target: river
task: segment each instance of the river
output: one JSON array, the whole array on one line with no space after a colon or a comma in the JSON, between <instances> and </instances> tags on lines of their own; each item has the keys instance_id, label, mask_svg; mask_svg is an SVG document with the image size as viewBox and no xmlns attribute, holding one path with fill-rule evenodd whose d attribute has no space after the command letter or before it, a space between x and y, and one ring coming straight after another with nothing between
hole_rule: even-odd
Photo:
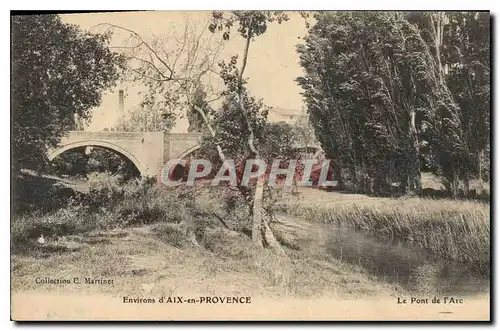
<instances>
[{"instance_id":1,"label":"river","mask_svg":"<svg viewBox=\"0 0 500 331\"><path fill-rule=\"evenodd\" d=\"M424 249L401 241L387 240L367 234L338 226L324 225L328 231L326 248L327 252L343 262L363 267L367 271L381 280L392 283L398 284L410 292L415 293L442 295L472 295L489 293L490 289L489 276L480 274L472 265L442 259L430 253Z\"/></svg>"}]
</instances>

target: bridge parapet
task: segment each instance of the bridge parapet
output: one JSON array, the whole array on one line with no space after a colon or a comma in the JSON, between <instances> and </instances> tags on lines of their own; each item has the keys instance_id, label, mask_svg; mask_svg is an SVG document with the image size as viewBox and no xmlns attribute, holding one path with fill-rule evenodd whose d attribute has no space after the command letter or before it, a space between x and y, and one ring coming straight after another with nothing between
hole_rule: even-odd
<instances>
[{"instance_id":1,"label":"bridge parapet","mask_svg":"<svg viewBox=\"0 0 500 331\"><path fill-rule=\"evenodd\" d=\"M201 135L198 133L181 133L167 134L163 132L133 132L111 131L71 131L64 135L61 139L58 147L48 152L48 156L51 160L67 150L87 146L94 146L109 149L121 154L130 160L138 168L142 175L153 176L158 175L165 162L172 158L176 158L184 156L198 148Z\"/></svg>"},{"instance_id":2,"label":"bridge parapet","mask_svg":"<svg viewBox=\"0 0 500 331\"><path fill-rule=\"evenodd\" d=\"M80 147L92 146L105 148L116 152L124 156L132 162L138 169L142 175L155 176L159 171L163 164L165 151L164 136L164 132L131 132L109 131L71 131L62 137L58 147L56 149L49 151L48 156L51 159L68 150Z\"/></svg>"},{"instance_id":3,"label":"bridge parapet","mask_svg":"<svg viewBox=\"0 0 500 331\"><path fill-rule=\"evenodd\" d=\"M100 147L109 149L121 154L130 160L138 168L142 175L155 176L159 174L164 164L171 159L183 158L195 151L200 147L200 139L202 135L196 132L186 133L177 133L167 134L163 132L133 132L111 131L71 131L62 137L58 147L48 152L48 157L51 160L60 154L68 150L81 147L92 146ZM318 150L320 146L308 146ZM295 146L298 148L304 148L304 146Z\"/></svg>"},{"instance_id":4,"label":"bridge parapet","mask_svg":"<svg viewBox=\"0 0 500 331\"><path fill-rule=\"evenodd\" d=\"M195 132L191 132L189 133L170 133L169 135L171 140L197 140L201 139L202 135L201 133Z\"/></svg>"}]
</instances>

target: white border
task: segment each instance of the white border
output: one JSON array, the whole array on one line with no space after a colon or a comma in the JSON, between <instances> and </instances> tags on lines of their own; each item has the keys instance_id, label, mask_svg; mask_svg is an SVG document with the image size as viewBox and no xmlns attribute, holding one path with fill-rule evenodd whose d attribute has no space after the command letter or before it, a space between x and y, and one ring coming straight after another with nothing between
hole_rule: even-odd
<instances>
[{"instance_id":1,"label":"white border","mask_svg":"<svg viewBox=\"0 0 500 331\"><path fill-rule=\"evenodd\" d=\"M467 1L447 0L443 1L429 0L422 0L413 2L384 0L372 1L331 1L319 0L297 1L285 1L253 0L249 2L223 1L170 1L160 0L156 1L146 0L130 2L124 1L111 3L100 0L72 1L62 1L47 0L43 1L17 1L13 3L2 2L1 6L9 5L8 10L52 10L56 9L73 10L198 10L272 9L291 10L460 10L491 10L493 15L497 18L499 2L482 0ZM3 157L0 171L1 205L3 231L0 231L2 238L1 264L4 270L1 275L2 293L2 299L0 313L2 324L7 324L5 329L14 329L13 322L4 323L10 319L10 276L7 272L10 268L10 236L10 160L10 92L10 62L10 18L7 10L2 10L1 25L0 29L3 48L0 53L3 70L1 107L0 134L0 152ZM374 325L364 325L348 326L332 325L336 329L364 329ZM498 155L500 143L496 132L494 138L494 155ZM259 325L254 326L262 331L270 330L272 326ZM417 326L428 329L437 329L437 326L425 325ZM498 35L494 33L494 45L498 45ZM495 194L498 190L496 179L493 183ZM498 229L500 225L496 224L495 238L498 239ZM493 93L494 97L498 89L497 84L493 84L494 89ZM98 330L105 328L101 326L90 325ZM499 256L496 248L492 258ZM51 325L44 325L41 329L49 329ZM169 328L177 328L179 325L168 325ZM318 327L331 327L328 325L314 325ZM180 326L184 329L194 327L190 326ZM496 298L494 307L499 307ZM387 325L378 325L380 329ZM495 19L495 27L499 24ZM492 223L497 220L493 216ZM285 325L286 329L292 325ZM114 327L123 327L122 324ZM498 53L492 49L493 54ZM493 77L497 77L496 71Z\"/></svg>"},{"instance_id":2,"label":"white border","mask_svg":"<svg viewBox=\"0 0 500 331\"><path fill-rule=\"evenodd\" d=\"M385 0L371 1L326 1L322 0L300 1L274 1L258 0L246 2L241 2L224 0L210 1L162 1L146 0L138 2L117 1L112 3L96 0L89 0L82 2L58 0L42 1L16 1L10 9L23 10L31 10L35 9L42 10L56 9L75 10L113 10L122 9L135 10L139 9L146 10L212 10L216 9L235 10L239 9L286 10L401 10L485 10L493 8L493 2L485 0L466 1L446 0L438 1L434 0L408 1L389 1Z\"/></svg>"}]
</instances>

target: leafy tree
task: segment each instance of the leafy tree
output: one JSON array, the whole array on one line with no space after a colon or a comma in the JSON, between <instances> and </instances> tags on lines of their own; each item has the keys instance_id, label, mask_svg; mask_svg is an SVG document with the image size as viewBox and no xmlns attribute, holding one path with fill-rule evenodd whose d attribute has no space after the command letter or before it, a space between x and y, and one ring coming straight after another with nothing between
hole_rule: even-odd
<instances>
[{"instance_id":1,"label":"leafy tree","mask_svg":"<svg viewBox=\"0 0 500 331\"><path fill-rule=\"evenodd\" d=\"M229 107L233 107L239 114L235 115L237 124L241 118L244 130L240 136L246 140L245 148L248 152L246 159L258 159L262 157L258 147L258 133L260 122L255 110L253 99L248 97L248 92L245 85L246 81L243 77L247 63L250 45L252 40L266 32L268 24L275 21L281 23L288 20L288 16L282 12L276 11L234 11L229 14L220 12L213 12L213 21L208 27L211 32L222 31L223 40L229 40L234 25L239 36L245 39L245 44L240 68L236 67L238 56L233 56L228 64L221 62L221 77L224 81L227 90L222 94L227 98ZM263 200L265 181L265 176L259 176L255 188L245 188L242 192L248 199L251 210L250 214L252 219L252 239L255 245L261 247L266 244L275 249L278 253L284 254L268 225L271 210L264 207ZM226 160L221 146L222 142L218 142L217 146L219 154L221 160ZM210 130L211 136L216 137L215 131ZM263 219L263 208L267 213Z\"/></svg>"},{"instance_id":2,"label":"leafy tree","mask_svg":"<svg viewBox=\"0 0 500 331\"><path fill-rule=\"evenodd\" d=\"M153 38L153 40L146 40L136 32L127 28L111 24L102 24L109 29L117 29L130 34L129 43L119 47L128 61L127 66L134 79L143 83L148 87L148 94L159 98L165 109L178 116L186 109L191 113L189 118L196 119L189 124L198 124L200 118L209 137L214 138L217 134L212 119L218 114L209 104L224 97L228 111L237 111L247 133L245 146L250 152L248 158L260 158L260 153L256 147L257 137L253 125L255 121L260 122L260 116L252 117L252 111L257 110L258 106L253 110L246 108L246 103L255 104L256 100L248 96L245 87L245 80L243 76L247 63L249 47L252 40L266 31L268 23L276 21L281 22L288 19L286 15L280 12L240 11L226 14L214 12L211 20L206 27L212 33L222 31L222 39L218 42L212 40L212 34L207 38L204 34L207 30L197 33L187 20L184 35L173 42L167 38ZM263 246L264 242L263 231L269 245L272 240L272 235L267 224L262 222L262 207L263 181L261 178L251 197L252 217L255 222L251 233L256 245ZM215 64L225 41L229 39L233 25L237 27L238 34L246 40L240 69L236 68L237 56L233 57L229 63L220 63L220 72L215 71ZM216 84L205 83L214 75L223 79L225 89L221 91L213 88ZM214 140L215 146L219 160L224 161L226 157L222 146L222 141ZM197 112L197 116L191 116L193 111ZM278 247L274 239L274 247Z\"/></svg>"},{"instance_id":3,"label":"leafy tree","mask_svg":"<svg viewBox=\"0 0 500 331\"><path fill-rule=\"evenodd\" d=\"M490 19L488 13L469 13L453 12L447 14L449 22L444 39L444 58L449 68L446 81L453 96L460 109L460 117L468 152L462 156L460 177L464 182L464 194L468 194L470 176L478 177L481 182L480 191L483 189L482 184L484 169L489 167L489 157L485 157L490 144L490 65Z\"/></svg>"},{"instance_id":4,"label":"leafy tree","mask_svg":"<svg viewBox=\"0 0 500 331\"><path fill-rule=\"evenodd\" d=\"M442 176L445 184L454 196L458 196L459 181L463 181L464 194L469 195L469 179L473 176L482 178L484 153L489 144L490 128L490 35L489 14L478 12L431 12L433 13L408 14L409 20L419 27L423 39L429 45L429 53L433 55L442 101L436 104L436 126L430 146L434 160L434 172Z\"/></svg>"},{"instance_id":5,"label":"leafy tree","mask_svg":"<svg viewBox=\"0 0 500 331\"><path fill-rule=\"evenodd\" d=\"M354 190L381 190L386 182L392 182L392 178L382 178L382 174L392 175L393 164L398 161L407 164L408 173L403 183L418 191L420 186L417 112L428 106L425 99L428 94L425 87L425 75L421 73L429 59L424 56L423 45L411 41L415 34L403 17L389 13L361 13L326 13L316 15L317 22L306 39L306 44L298 47L302 65L306 71L306 76L298 80L305 91L305 96L312 122L318 132L318 137L330 158L334 159L340 168L346 168L347 172L342 177L352 184ZM370 177L370 183L365 182Z\"/></svg>"},{"instance_id":6,"label":"leafy tree","mask_svg":"<svg viewBox=\"0 0 500 331\"><path fill-rule=\"evenodd\" d=\"M257 143L259 147L260 155L269 162L273 159L288 159L296 154L294 146L297 140L297 135L294 131L293 126L285 122L277 122L275 123L266 123L263 129L263 132L261 136L257 138Z\"/></svg>"},{"instance_id":7,"label":"leafy tree","mask_svg":"<svg viewBox=\"0 0 500 331\"><path fill-rule=\"evenodd\" d=\"M89 149L84 147L69 150L56 157L51 164L51 170L58 175L68 175L74 177L80 176L84 177L93 172L110 172L120 176L124 181L134 177L138 177L140 174L138 170L131 161L127 159L122 155L108 149L99 147L93 147Z\"/></svg>"},{"instance_id":8,"label":"leafy tree","mask_svg":"<svg viewBox=\"0 0 500 331\"><path fill-rule=\"evenodd\" d=\"M459 177L467 179L476 151L486 146L488 107L489 73L483 69L489 66L486 60L488 54L486 20L475 14L454 17L444 13L362 12L323 13L315 14L316 24L310 28L305 44L297 47L306 76L297 79L303 88L309 115L317 136L329 158L334 159L341 171L342 182L346 182L356 191L379 193L392 189L395 180L404 191L420 193L422 163L444 177L451 185L452 195L457 196ZM461 62L465 62L461 48L481 50L473 53L484 61L473 62L467 67L483 68L481 72L467 74L474 80L464 79ZM475 31L457 26L458 22L475 27ZM471 134L475 129L480 131L479 139L473 138ZM479 106L475 111L464 109L474 103ZM462 54L459 61L456 54ZM465 39L470 45L464 46Z\"/></svg>"},{"instance_id":9,"label":"leafy tree","mask_svg":"<svg viewBox=\"0 0 500 331\"><path fill-rule=\"evenodd\" d=\"M81 119L88 119L90 115L89 109L100 105L102 92L113 86L118 78L123 63L121 57L108 49L110 34L93 34L82 31L73 25L63 23L57 15L48 15L12 16L12 85L11 90L13 126L12 130L13 140L13 169L15 173L22 168L41 170L46 164L46 150L56 145L61 135L73 127L75 114Z\"/></svg>"},{"instance_id":10,"label":"leafy tree","mask_svg":"<svg viewBox=\"0 0 500 331\"><path fill-rule=\"evenodd\" d=\"M253 156L248 145L248 140L249 132L246 126L246 120L243 116L238 104L232 98L223 101L222 107L212 115L213 119L212 125L216 134L212 136L206 131L202 141L202 145L201 150L205 153L204 156L210 159L214 165L217 170L223 163L214 147L217 145L221 147L224 152L224 157L241 162ZM269 162L274 159L286 159L293 155L294 151L293 145L295 138L292 126L284 122L271 123L267 122L269 107L264 106L263 102L245 93L244 100L244 104L255 135L256 147L261 158Z\"/></svg>"},{"instance_id":11,"label":"leafy tree","mask_svg":"<svg viewBox=\"0 0 500 331\"><path fill-rule=\"evenodd\" d=\"M88 161L85 169L86 173L99 172L105 172L107 171L120 176L122 180L127 180L135 177L139 177L140 175L139 171L132 162L122 155L108 149L96 147L92 149L88 157Z\"/></svg>"},{"instance_id":12,"label":"leafy tree","mask_svg":"<svg viewBox=\"0 0 500 331\"><path fill-rule=\"evenodd\" d=\"M212 112L211 106L207 100L207 94L200 82L194 91L192 100L192 104L188 106L187 116L189 125L187 132L197 132L205 130L205 126L203 122L203 118L200 114L196 109L204 109L208 113Z\"/></svg>"}]
</instances>

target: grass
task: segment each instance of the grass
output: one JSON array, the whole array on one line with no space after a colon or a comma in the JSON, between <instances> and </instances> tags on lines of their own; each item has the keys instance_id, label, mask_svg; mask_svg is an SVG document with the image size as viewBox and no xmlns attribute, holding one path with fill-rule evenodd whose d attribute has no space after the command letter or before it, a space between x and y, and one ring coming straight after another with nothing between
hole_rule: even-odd
<instances>
[{"instance_id":1,"label":"grass","mask_svg":"<svg viewBox=\"0 0 500 331\"><path fill-rule=\"evenodd\" d=\"M424 199L416 197L395 199L379 198L355 199L344 201L333 202L324 207L303 205L292 212L296 216L304 216L308 221L321 222L348 227L388 238L410 242L426 249L436 255L443 258L472 264L485 273L489 272L490 262L490 214L489 205L483 203L467 201L442 200Z\"/></svg>"},{"instance_id":2,"label":"grass","mask_svg":"<svg viewBox=\"0 0 500 331\"><path fill-rule=\"evenodd\" d=\"M32 285L32 274L46 269L48 274L57 276L61 265L66 265L77 274L89 273L99 275L101 270L120 278L125 290L134 292L141 282L158 284L167 295L192 291L234 294L243 291L264 295L321 296L358 296L395 293L394 285L379 281L359 266L354 266L336 259L328 252L324 237L306 229L315 222L340 225L370 232L381 236L410 241L442 257L477 265L480 270L489 271L490 228L489 223L489 205L475 202L413 198L388 199L314 190L304 191L297 206L290 205L290 199L280 205L286 212L306 219L302 227L295 224L281 226L277 223L270 224L279 242L283 245L289 257L278 257L268 250L257 249L253 246L243 221L248 210L238 202L230 207L225 207L220 191L210 192L211 188L170 190L145 183L130 183L118 186L115 182L94 178L96 184L81 200L70 200L66 207L43 213L25 213L13 219L11 229L14 274L17 278L14 287L22 289ZM41 246L35 242L42 233L49 243ZM114 237L110 234L117 229L124 232L124 236ZM295 227L296 233L292 234L290 225ZM128 261L125 257L131 257L137 263Z\"/></svg>"},{"instance_id":3,"label":"grass","mask_svg":"<svg viewBox=\"0 0 500 331\"><path fill-rule=\"evenodd\" d=\"M11 230L13 248L24 247L42 234L48 238L88 232L94 230L102 230L159 223L159 236L177 236L176 224L184 224L184 236L193 231L198 239L208 224L220 225L217 219L221 219L233 229L244 233L247 209L239 202L228 210L218 192L207 193L207 189L201 188L202 192L195 192L185 189L170 190L144 182L119 184L115 178L102 175L91 176L89 193L79 200L69 199L66 207L44 213L25 213L13 219ZM486 271L490 265L490 212L488 204L470 201L459 201L444 199L436 200L416 197L388 198L369 197L364 195L331 193L308 189L298 205L281 204L281 208L295 216L303 216L306 220L344 226L369 232L379 236L411 242L441 257L476 265L478 269ZM286 239L286 234L275 231L278 240L284 245L292 249L297 249L295 244ZM426 182L433 183L427 177Z\"/></svg>"},{"instance_id":4,"label":"grass","mask_svg":"<svg viewBox=\"0 0 500 331\"><path fill-rule=\"evenodd\" d=\"M187 211L187 204L178 199L177 195L159 190L150 184L141 182L122 185L107 179L97 178L91 178L91 186L87 194L79 194L78 199L70 198L64 201L65 205L58 208L43 209L34 212L30 210L14 215L11 224L11 246L15 252L20 249L24 251L32 246L34 241L42 235L48 240L63 236L86 233L93 231L105 230L163 222L168 223L179 223L189 217ZM47 180L41 179L42 183Z\"/></svg>"},{"instance_id":5,"label":"grass","mask_svg":"<svg viewBox=\"0 0 500 331\"><path fill-rule=\"evenodd\" d=\"M288 258L277 256L270 251L255 248L248 234L242 233L240 225L247 208L237 204L229 210L223 210L223 203L213 197L221 194L216 192L192 192L188 190L167 190L152 186L132 185L118 188L108 181L91 188L83 200L71 202L64 208L44 213L26 214L13 218L11 232L13 257L12 261L13 291L33 290L33 277L41 274L55 278L86 275L100 277L105 275L116 278L120 288L107 288L103 290L132 294L141 294L141 284L154 284L156 293L170 295L194 292L217 295L257 295L281 297L288 296L317 297L325 294L330 297L372 295L380 294L391 295L395 289L378 281L359 268L342 263L329 255L322 246L314 247L317 251L312 258L309 252L301 251L297 245L290 249L286 247ZM287 232L274 226L280 240L286 244ZM36 239L42 234L46 240L46 244L38 244ZM226 229L220 219L233 229ZM216 218L211 215L214 211L220 212ZM113 235L118 230L121 236ZM303 236L313 235L304 232Z\"/></svg>"},{"instance_id":6,"label":"grass","mask_svg":"<svg viewBox=\"0 0 500 331\"><path fill-rule=\"evenodd\" d=\"M182 248L186 246L188 239L187 232L178 224L164 223L160 223L153 227L153 231L157 238L163 242L167 243L172 246L178 248Z\"/></svg>"},{"instance_id":7,"label":"grass","mask_svg":"<svg viewBox=\"0 0 500 331\"><path fill-rule=\"evenodd\" d=\"M293 249L287 249L288 257L280 257L270 251L256 248L247 234L242 233L238 226L247 208L237 204L232 210L224 212L220 201L216 201L213 194L180 190L169 191L152 186L144 187L140 185L118 188L108 183L101 184L99 189L91 188L84 200L71 202L64 208L44 213L26 214L14 218L12 222L12 287L14 292L41 289L32 280L37 276L56 278L81 277L110 277L115 279L116 287L103 287L98 289L74 288L67 290L82 291L98 290L137 296L144 295L144 288L150 288L157 295L184 295L195 292L207 295L243 295L273 297L299 296L316 298L320 296L345 297L372 295L392 295L395 288L379 282L359 268L342 263L329 255L321 245L316 247L314 257L297 246ZM210 216L215 210L233 230L225 228L217 217ZM276 228L280 240L286 242L286 230ZM47 242L39 245L36 240L42 234ZM43 287L60 292L61 288ZM304 232L303 236L313 235Z\"/></svg>"},{"instance_id":8,"label":"grass","mask_svg":"<svg viewBox=\"0 0 500 331\"><path fill-rule=\"evenodd\" d=\"M13 219L11 225L11 244L14 250L22 249L25 250L34 244L34 240L43 235L47 239L80 233L84 233L94 230L103 230L108 228L107 221L110 221L105 217L96 217L92 214L86 214L81 210L70 207L46 214L26 214Z\"/></svg>"},{"instance_id":9,"label":"grass","mask_svg":"<svg viewBox=\"0 0 500 331\"><path fill-rule=\"evenodd\" d=\"M177 224L158 224L147 226L126 228L124 236L114 237L105 232L100 235L106 239L90 244L80 244L77 249L41 255L14 254L12 260L12 288L14 293L33 290L90 292L97 292L142 297L148 295L185 296L195 293L202 295L239 295L272 298L314 298L327 297L332 298L378 296L392 296L396 291L393 286L380 282L357 267L341 263L318 249L314 259L307 252L289 251L289 258L278 257L269 251L255 248L248 237L237 232L219 228L208 229L198 248L186 243L186 237ZM63 287L56 285L41 286L34 284L33 279L38 276L57 278L87 277L110 278L115 280L113 287ZM87 239L88 235L80 235L73 238Z\"/></svg>"}]
</instances>

